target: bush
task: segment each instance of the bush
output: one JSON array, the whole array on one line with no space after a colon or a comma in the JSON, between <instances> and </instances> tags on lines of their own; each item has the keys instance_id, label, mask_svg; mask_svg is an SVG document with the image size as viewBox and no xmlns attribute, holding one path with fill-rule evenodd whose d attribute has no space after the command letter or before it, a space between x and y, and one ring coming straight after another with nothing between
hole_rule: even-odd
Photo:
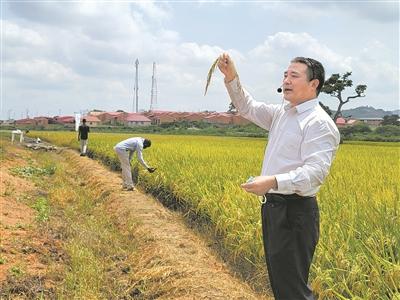
<instances>
[{"instance_id":1,"label":"bush","mask_svg":"<svg viewBox=\"0 0 400 300\"><path fill-rule=\"evenodd\" d=\"M366 124L357 124L352 127L354 133L367 133L372 132L372 129Z\"/></svg>"},{"instance_id":2,"label":"bush","mask_svg":"<svg viewBox=\"0 0 400 300\"><path fill-rule=\"evenodd\" d=\"M386 125L376 128L375 133L385 136L400 136L400 126L392 125Z\"/></svg>"}]
</instances>

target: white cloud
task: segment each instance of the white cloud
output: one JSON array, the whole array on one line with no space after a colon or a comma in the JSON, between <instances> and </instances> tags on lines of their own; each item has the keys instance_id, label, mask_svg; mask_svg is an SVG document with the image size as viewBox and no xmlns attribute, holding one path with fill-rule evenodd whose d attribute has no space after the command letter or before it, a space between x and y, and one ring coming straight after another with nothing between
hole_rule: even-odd
<instances>
[{"instance_id":1,"label":"white cloud","mask_svg":"<svg viewBox=\"0 0 400 300\"><path fill-rule=\"evenodd\" d=\"M359 0L354 1L342 0L338 0L334 1L307 1L303 2L285 1L277 1L257 4L263 9L283 16L281 17L286 17L294 22L305 22L319 18L331 18L336 15L345 15L350 18L360 18L379 23L383 23L398 22L399 14L399 2L382 0L367 1Z\"/></svg>"},{"instance_id":2,"label":"white cloud","mask_svg":"<svg viewBox=\"0 0 400 300\"><path fill-rule=\"evenodd\" d=\"M336 8L341 11L346 13L355 15L356 17L360 17L382 23L398 22L399 16L399 2L391 1L381 1L365 2L361 0L358 3L353 1L340 1L335 4Z\"/></svg>"},{"instance_id":3,"label":"white cloud","mask_svg":"<svg viewBox=\"0 0 400 300\"><path fill-rule=\"evenodd\" d=\"M287 60L293 58L296 56L300 56L311 57L322 62L325 66L333 66L338 67L341 69L350 69L351 57L343 57L332 50L327 46L321 43L316 39L307 33L278 32L278 33L268 37L263 44L251 50L249 54L259 59L272 60L279 58Z\"/></svg>"},{"instance_id":4,"label":"white cloud","mask_svg":"<svg viewBox=\"0 0 400 300\"><path fill-rule=\"evenodd\" d=\"M163 40L167 42L177 43L180 39L180 36L178 32L170 30L162 29L159 33L159 37Z\"/></svg>"},{"instance_id":5,"label":"white cloud","mask_svg":"<svg viewBox=\"0 0 400 300\"><path fill-rule=\"evenodd\" d=\"M159 2L157 6L154 1L148 0L146 1L142 1L134 2L134 4L140 8L146 15L154 21L161 22L167 20L171 18L171 14L170 13L166 8L162 7L160 3Z\"/></svg>"},{"instance_id":6,"label":"white cloud","mask_svg":"<svg viewBox=\"0 0 400 300\"><path fill-rule=\"evenodd\" d=\"M4 29L4 34L3 38L8 43L6 45L31 47L32 46L36 47L45 45L46 41L39 33L31 29L22 27L14 23L10 22L6 20L1 20L1 25Z\"/></svg>"},{"instance_id":7,"label":"white cloud","mask_svg":"<svg viewBox=\"0 0 400 300\"><path fill-rule=\"evenodd\" d=\"M46 81L50 84L67 82L67 81L72 82L81 79L70 68L63 65L59 63L43 60L35 59L31 61L23 61L9 62L5 63L4 67L4 71L7 77L21 78L44 82L42 81Z\"/></svg>"}]
</instances>

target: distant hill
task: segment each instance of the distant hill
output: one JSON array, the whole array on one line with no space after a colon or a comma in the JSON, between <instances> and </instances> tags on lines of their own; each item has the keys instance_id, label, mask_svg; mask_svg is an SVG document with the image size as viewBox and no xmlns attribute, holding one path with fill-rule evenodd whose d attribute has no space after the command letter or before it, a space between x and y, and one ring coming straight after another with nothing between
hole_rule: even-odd
<instances>
[{"instance_id":1,"label":"distant hill","mask_svg":"<svg viewBox=\"0 0 400 300\"><path fill-rule=\"evenodd\" d=\"M400 109L392 111L393 114L396 114L400 116Z\"/></svg>"},{"instance_id":2,"label":"distant hill","mask_svg":"<svg viewBox=\"0 0 400 300\"><path fill-rule=\"evenodd\" d=\"M400 114L400 110L390 111L386 111L382 109L376 109L370 106L362 106L355 108L346 110L342 110L342 114L345 118L350 116L353 118L383 118L385 115Z\"/></svg>"}]
</instances>

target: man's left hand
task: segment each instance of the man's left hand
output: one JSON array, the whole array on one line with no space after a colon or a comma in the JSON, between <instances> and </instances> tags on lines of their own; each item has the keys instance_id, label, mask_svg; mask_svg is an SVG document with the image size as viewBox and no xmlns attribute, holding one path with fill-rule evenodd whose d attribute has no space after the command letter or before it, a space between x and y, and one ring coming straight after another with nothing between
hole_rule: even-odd
<instances>
[{"instance_id":1,"label":"man's left hand","mask_svg":"<svg viewBox=\"0 0 400 300\"><path fill-rule=\"evenodd\" d=\"M153 168L151 167L147 169L149 173L153 173L156 169L157 168Z\"/></svg>"},{"instance_id":2,"label":"man's left hand","mask_svg":"<svg viewBox=\"0 0 400 300\"><path fill-rule=\"evenodd\" d=\"M269 190L277 188L277 184L275 176L258 176L254 178L254 180L248 183L241 184L241 187L247 192L255 194L259 196L262 196L266 194Z\"/></svg>"}]
</instances>

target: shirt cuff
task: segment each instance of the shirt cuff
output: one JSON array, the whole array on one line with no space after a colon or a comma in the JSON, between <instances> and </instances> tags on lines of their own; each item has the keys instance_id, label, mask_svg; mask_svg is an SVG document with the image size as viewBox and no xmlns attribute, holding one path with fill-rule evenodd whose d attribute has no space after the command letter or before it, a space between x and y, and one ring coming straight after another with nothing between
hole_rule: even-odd
<instances>
[{"instance_id":1,"label":"shirt cuff","mask_svg":"<svg viewBox=\"0 0 400 300\"><path fill-rule=\"evenodd\" d=\"M276 180L277 184L277 190L282 192L285 191L291 191L292 187L292 181L290 176L289 173L283 173L285 174L281 174L275 175Z\"/></svg>"},{"instance_id":2,"label":"shirt cuff","mask_svg":"<svg viewBox=\"0 0 400 300\"><path fill-rule=\"evenodd\" d=\"M238 77L237 75L234 79L229 82L225 82L225 86L230 90L236 93L241 89L241 85Z\"/></svg>"}]
</instances>

